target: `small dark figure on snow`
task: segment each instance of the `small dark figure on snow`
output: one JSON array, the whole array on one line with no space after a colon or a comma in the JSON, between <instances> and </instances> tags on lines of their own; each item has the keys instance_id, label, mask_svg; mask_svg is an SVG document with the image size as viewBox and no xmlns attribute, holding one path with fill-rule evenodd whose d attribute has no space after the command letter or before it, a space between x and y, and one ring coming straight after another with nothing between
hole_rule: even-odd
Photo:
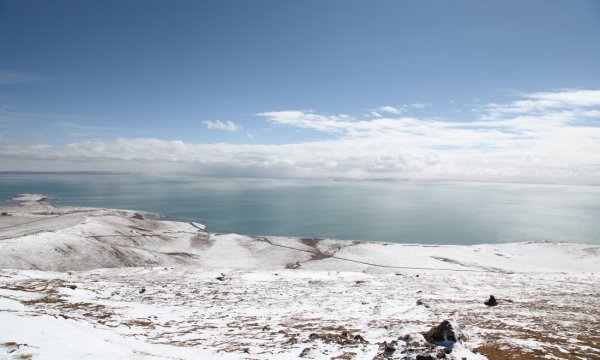
<instances>
[{"instance_id":1,"label":"small dark figure on snow","mask_svg":"<svg viewBox=\"0 0 600 360\"><path fill-rule=\"evenodd\" d=\"M490 295L489 299L484 302L484 304L490 307L493 306L497 306L498 304L497 300L496 299L493 295Z\"/></svg>"}]
</instances>

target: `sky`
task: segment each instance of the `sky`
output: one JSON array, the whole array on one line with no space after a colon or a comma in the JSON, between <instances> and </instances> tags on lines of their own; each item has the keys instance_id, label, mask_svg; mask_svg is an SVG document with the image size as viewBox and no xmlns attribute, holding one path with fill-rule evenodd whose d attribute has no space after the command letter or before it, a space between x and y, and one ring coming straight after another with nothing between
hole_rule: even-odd
<instances>
[{"instance_id":1,"label":"sky","mask_svg":"<svg viewBox=\"0 0 600 360\"><path fill-rule=\"evenodd\" d=\"M183 1L66 1L0 0L0 171L95 171L222 176L554 182L600 184L600 2L592 0L536 1L357 1L353 0L303 1L247 0Z\"/></svg>"}]
</instances>

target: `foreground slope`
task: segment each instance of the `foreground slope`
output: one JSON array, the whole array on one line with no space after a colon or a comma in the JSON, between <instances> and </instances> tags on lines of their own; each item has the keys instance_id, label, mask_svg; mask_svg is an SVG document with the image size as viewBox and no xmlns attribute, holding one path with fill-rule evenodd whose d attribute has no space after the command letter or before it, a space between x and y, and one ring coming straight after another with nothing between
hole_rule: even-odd
<instances>
[{"instance_id":1,"label":"foreground slope","mask_svg":"<svg viewBox=\"0 0 600 360\"><path fill-rule=\"evenodd\" d=\"M447 358L480 358L463 346L486 355L489 359L520 358L600 359L599 274L599 246L580 244L528 243L468 246L428 246L307 239L210 234L199 224L145 219L146 214L128 211L51 206L35 202L41 198L30 196L19 206L3 207L0 225L0 277L0 359L32 356L36 358L226 358L271 359L308 358L371 359L375 357L411 359L428 346L419 335L447 318L461 325L462 341ZM487 307L482 303L492 293L499 299L499 306Z\"/></svg>"}]
</instances>

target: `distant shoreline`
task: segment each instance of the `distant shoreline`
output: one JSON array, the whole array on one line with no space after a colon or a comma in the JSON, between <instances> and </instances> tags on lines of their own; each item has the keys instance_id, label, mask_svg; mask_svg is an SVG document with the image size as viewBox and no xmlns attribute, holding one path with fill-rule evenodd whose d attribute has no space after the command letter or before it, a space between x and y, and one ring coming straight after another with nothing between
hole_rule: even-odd
<instances>
[{"instance_id":1,"label":"distant shoreline","mask_svg":"<svg viewBox=\"0 0 600 360\"><path fill-rule=\"evenodd\" d=\"M221 179L225 178L238 179L253 179L258 180L262 179L285 180L323 181L362 182L393 182L436 183L463 183L486 184L504 184L527 185L571 186L591 186L596 187L600 186L600 179L590 179L579 182L556 181L552 181L532 179L517 179L513 180L493 179L464 179L460 178L434 179L402 178L351 178L329 177L275 177L269 176L265 177L255 176L226 176L214 174L180 173L173 174L161 173L127 172L97 171L0 171L0 176L5 175L71 175L94 176L125 176L191 178L208 179Z\"/></svg>"}]
</instances>

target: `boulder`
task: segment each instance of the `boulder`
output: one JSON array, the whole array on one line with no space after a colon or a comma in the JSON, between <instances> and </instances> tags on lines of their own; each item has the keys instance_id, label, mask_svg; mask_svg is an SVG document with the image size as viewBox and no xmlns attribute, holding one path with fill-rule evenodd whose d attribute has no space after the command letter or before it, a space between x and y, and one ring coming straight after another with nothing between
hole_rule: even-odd
<instances>
[{"instance_id":1,"label":"boulder","mask_svg":"<svg viewBox=\"0 0 600 360\"><path fill-rule=\"evenodd\" d=\"M433 327L425 334L424 334L427 341L433 344L440 345L448 348L452 348L454 344L459 341L460 337L458 326L447 320L445 320L438 325Z\"/></svg>"}]
</instances>

